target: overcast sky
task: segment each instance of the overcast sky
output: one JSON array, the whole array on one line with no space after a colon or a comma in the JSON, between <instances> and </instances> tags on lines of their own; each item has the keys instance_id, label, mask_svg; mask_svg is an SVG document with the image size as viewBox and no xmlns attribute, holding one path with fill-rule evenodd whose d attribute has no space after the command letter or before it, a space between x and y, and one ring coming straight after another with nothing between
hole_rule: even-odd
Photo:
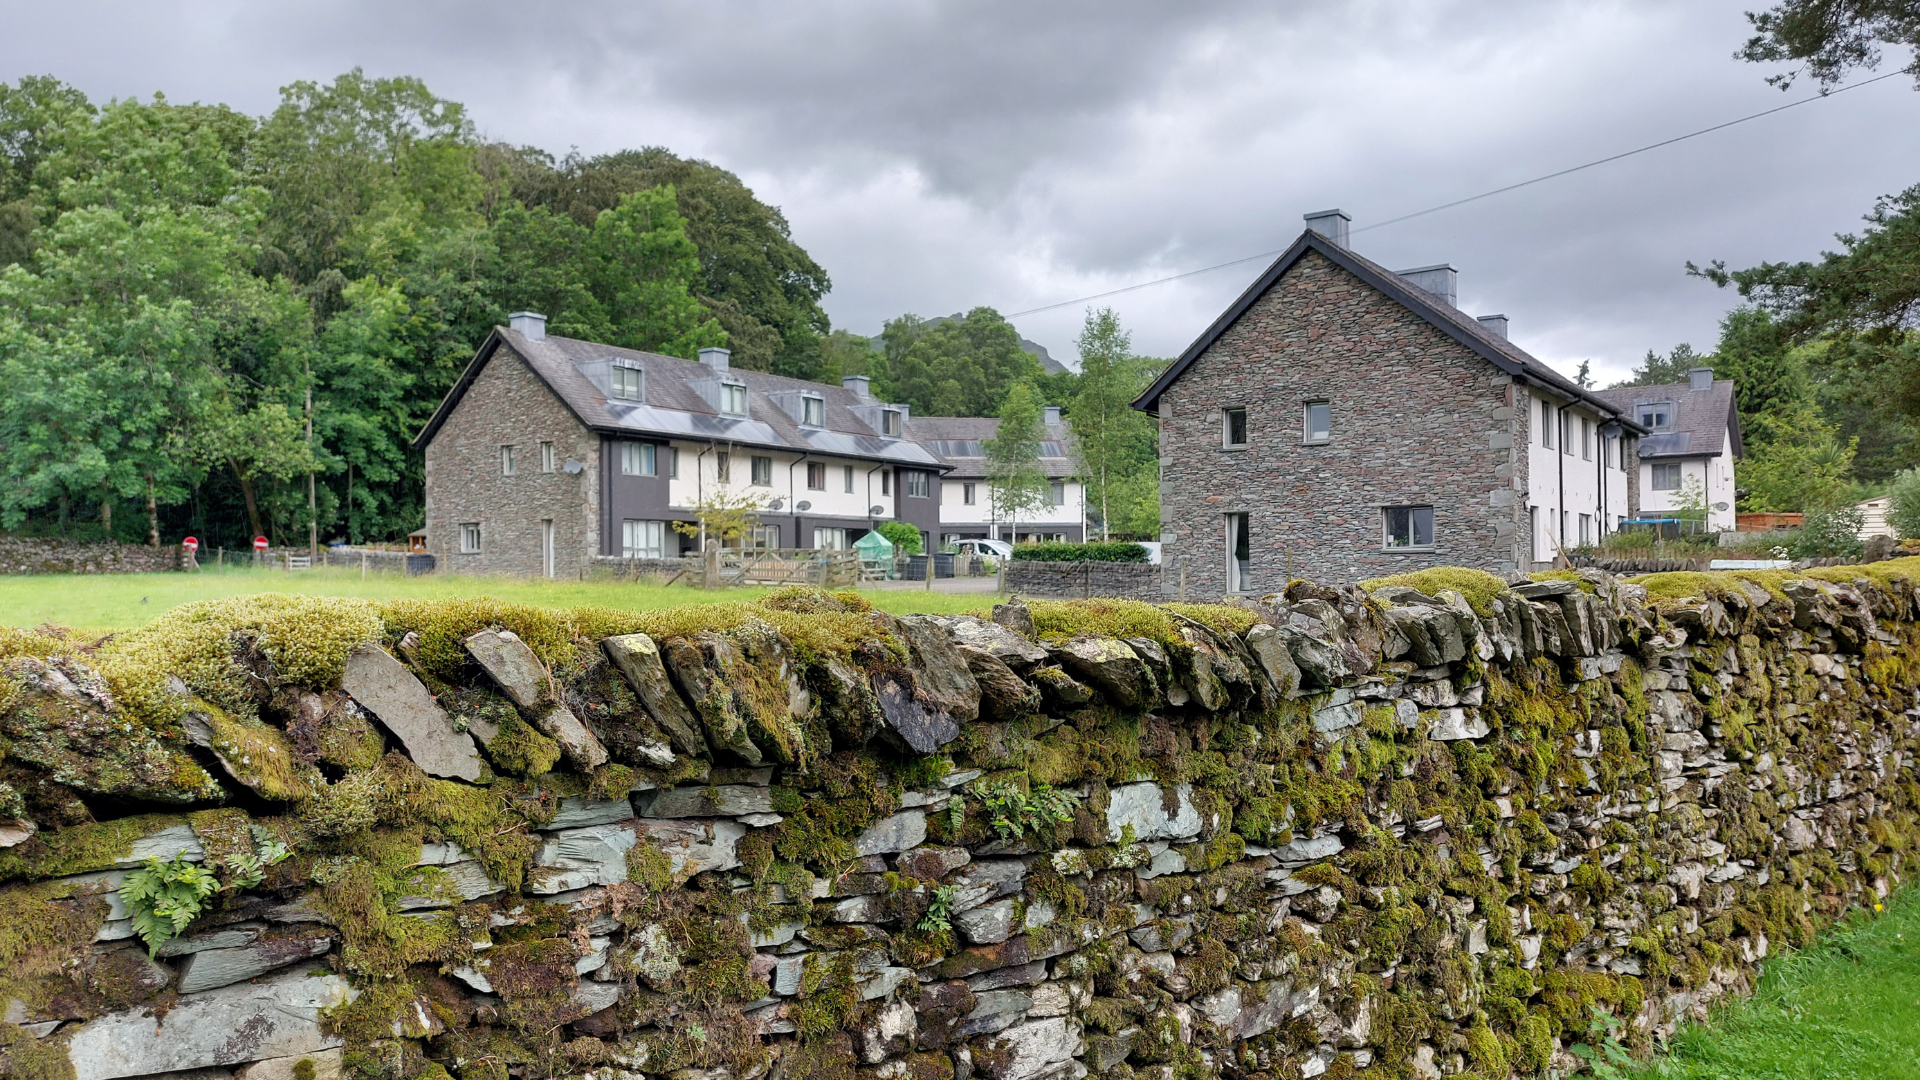
<instances>
[{"instance_id":1,"label":"overcast sky","mask_svg":"<svg viewBox=\"0 0 1920 1080\"><path fill-rule=\"evenodd\" d=\"M465 102L487 136L564 153L658 145L732 169L791 220L795 237L833 276L826 305L836 325L867 333L903 310L933 316L987 303L1008 314L1287 246L1307 211L1342 206L1356 228L1804 97L1766 86L1767 69L1730 58L1748 31L1741 12L1765 1L1265 3L1231 1L670 3L347 0L303 6L247 2L1 3L0 79L52 73L100 99L156 92L266 113L288 81L329 78L356 65L375 75L420 75L439 94ZM1589 357L1604 379L1624 373L1648 348L1710 347L1733 294L1684 276L1683 263L1721 258L1734 265L1812 257L1858 223L1875 198L1920 181L1919 94L1901 77L1534 188L1355 236L1355 249L1393 268L1453 262L1467 312L1508 314L1516 342L1570 372ZM1259 272L1254 262L1111 298L1144 355L1175 355ZM1072 307L1016 318L1022 333L1069 360L1083 309Z\"/></svg>"}]
</instances>

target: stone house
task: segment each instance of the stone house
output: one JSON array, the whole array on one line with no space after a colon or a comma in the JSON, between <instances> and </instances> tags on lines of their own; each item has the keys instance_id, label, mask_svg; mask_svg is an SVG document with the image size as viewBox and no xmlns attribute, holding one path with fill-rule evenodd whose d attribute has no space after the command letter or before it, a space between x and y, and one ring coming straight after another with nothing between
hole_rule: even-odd
<instances>
[{"instance_id":1,"label":"stone house","mask_svg":"<svg viewBox=\"0 0 1920 1080\"><path fill-rule=\"evenodd\" d=\"M1308 228L1134 403L1159 418L1163 560L1199 595L1266 593L1294 578L1351 581L1430 567L1465 566L1503 573L1547 564L1559 550L1597 541L1633 511L1636 471L1623 468L1643 427L1624 408L1578 385L1508 340L1505 315L1469 316L1456 307L1457 271L1445 263L1395 273L1350 250L1347 215L1337 210L1307 216Z\"/></svg>"},{"instance_id":2,"label":"stone house","mask_svg":"<svg viewBox=\"0 0 1920 1080\"><path fill-rule=\"evenodd\" d=\"M863 377L834 386L730 368L728 349L702 349L699 362L547 335L544 316L520 312L491 333L413 444L425 457L426 544L444 569L457 573L575 576L585 559L595 556L671 559L697 546L671 526L697 520L692 508L717 491L757 497L762 505L755 547L841 548L885 520L905 520L931 539L939 529L940 475L950 467L907 435L910 409L873 398Z\"/></svg>"},{"instance_id":3,"label":"stone house","mask_svg":"<svg viewBox=\"0 0 1920 1080\"><path fill-rule=\"evenodd\" d=\"M984 445L997 435L998 418L946 417L912 417L908 424L909 435L940 457L950 470L943 477L939 511L941 544L972 538L991 538L1011 542L1044 541L1079 541L1086 538L1086 491L1072 457L1072 437L1057 405L1043 408L1039 466L1048 481L1047 503L1037 510L1023 512L1016 521L1005 520L994 504L994 488L989 479Z\"/></svg>"},{"instance_id":4,"label":"stone house","mask_svg":"<svg viewBox=\"0 0 1920 1080\"><path fill-rule=\"evenodd\" d=\"M1690 489L1696 486L1707 505L1707 529L1718 532L1735 529L1736 459L1744 453L1733 380L1714 380L1712 368L1691 368L1687 383L1623 388L1597 392L1647 428L1638 445L1639 499L1636 516L1663 517L1678 508Z\"/></svg>"}]
</instances>

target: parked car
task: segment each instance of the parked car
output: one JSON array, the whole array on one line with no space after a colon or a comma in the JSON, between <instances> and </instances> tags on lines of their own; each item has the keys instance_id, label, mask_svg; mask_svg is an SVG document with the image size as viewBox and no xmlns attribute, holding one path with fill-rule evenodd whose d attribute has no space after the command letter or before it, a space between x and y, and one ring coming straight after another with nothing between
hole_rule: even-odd
<instances>
[{"instance_id":1,"label":"parked car","mask_svg":"<svg viewBox=\"0 0 1920 1080\"><path fill-rule=\"evenodd\" d=\"M981 557L1003 560L1011 557L1013 550L1011 544L998 540L982 538L971 538L958 541L956 547L958 552Z\"/></svg>"}]
</instances>

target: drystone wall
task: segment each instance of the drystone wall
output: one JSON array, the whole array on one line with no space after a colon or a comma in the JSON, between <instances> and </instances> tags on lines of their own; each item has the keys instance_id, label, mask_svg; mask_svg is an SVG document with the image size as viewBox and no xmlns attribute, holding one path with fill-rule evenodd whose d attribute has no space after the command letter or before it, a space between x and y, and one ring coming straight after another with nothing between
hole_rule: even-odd
<instances>
[{"instance_id":1,"label":"drystone wall","mask_svg":"<svg viewBox=\"0 0 1920 1080\"><path fill-rule=\"evenodd\" d=\"M175 571L183 568L182 550L177 546L153 547L132 543L63 541L55 538L11 537L0 536L0 573L11 574L95 573L126 573Z\"/></svg>"},{"instance_id":2,"label":"drystone wall","mask_svg":"<svg viewBox=\"0 0 1920 1080\"><path fill-rule=\"evenodd\" d=\"M1005 566L1006 590L1018 595L1060 598L1093 598L1158 599L1163 592L1161 566L1142 563L1083 561L1065 562L1012 559Z\"/></svg>"},{"instance_id":3,"label":"drystone wall","mask_svg":"<svg viewBox=\"0 0 1920 1080\"><path fill-rule=\"evenodd\" d=\"M1246 606L1015 601L979 617L887 617L852 595L788 590L762 602L645 614L545 611L482 601L373 603L280 596L208 602L99 643L1 632L0 1074L46 1080L592 1077L596 1080L1037 1080L1050 1077L1244 1078L1565 1075L1598 1009L1623 1019L1634 1044L1751 985L1759 960L1901 881L1916 831L1916 559L1864 569L1618 581L1598 572L1512 586L1479 572L1440 570L1368 591L1303 584Z\"/></svg>"}]
</instances>

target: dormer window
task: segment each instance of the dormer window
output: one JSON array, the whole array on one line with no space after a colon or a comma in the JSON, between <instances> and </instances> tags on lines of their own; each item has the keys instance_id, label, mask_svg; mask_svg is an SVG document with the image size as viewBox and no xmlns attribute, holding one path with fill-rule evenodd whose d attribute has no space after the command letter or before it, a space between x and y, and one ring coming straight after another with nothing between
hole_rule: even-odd
<instances>
[{"instance_id":1,"label":"dormer window","mask_svg":"<svg viewBox=\"0 0 1920 1080\"><path fill-rule=\"evenodd\" d=\"M901 413L897 410L883 410L881 416L881 433L888 437L899 437L901 433Z\"/></svg>"},{"instance_id":2,"label":"dormer window","mask_svg":"<svg viewBox=\"0 0 1920 1080\"><path fill-rule=\"evenodd\" d=\"M639 401L644 400L644 372L641 368L616 362L610 368L610 385L611 397L618 400Z\"/></svg>"},{"instance_id":3,"label":"dormer window","mask_svg":"<svg viewBox=\"0 0 1920 1080\"><path fill-rule=\"evenodd\" d=\"M824 402L821 397L802 397L802 423L807 426L814 427L824 426Z\"/></svg>"},{"instance_id":4,"label":"dormer window","mask_svg":"<svg viewBox=\"0 0 1920 1080\"><path fill-rule=\"evenodd\" d=\"M1671 431L1673 423L1673 407L1671 402L1657 402L1637 405L1638 422L1652 432Z\"/></svg>"},{"instance_id":5,"label":"dormer window","mask_svg":"<svg viewBox=\"0 0 1920 1080\"><path fill-rule=\"evenodd\" d=\"M728 414L745 416L748 412L747 389L743 384L721 383L720 390L721 411Z\"/></svg>"}]
</instances>

